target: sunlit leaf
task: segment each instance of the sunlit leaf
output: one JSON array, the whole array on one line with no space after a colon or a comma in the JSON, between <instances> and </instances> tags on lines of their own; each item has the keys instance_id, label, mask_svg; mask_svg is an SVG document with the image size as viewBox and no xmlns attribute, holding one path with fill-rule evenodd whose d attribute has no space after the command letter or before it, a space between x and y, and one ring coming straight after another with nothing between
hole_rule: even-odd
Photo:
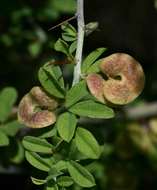
<instances>
[{"instance_id":1,"label":"sunlit leaf","mask_svg":"<svg viewBox=\"0 0 157 190\"><path fill-rule=\"evenodd\" d=\"M27 149L27 150L36 152L45 153L51 154L53 151L53 146L44 139L39 138L37 137L29 136L25 136L22 142L25 149Z\"/></svg>"},{"instance_id":2,"label":"sunlit leaf","mask_svg":"<svg viewBox=\"0 0 157 190\"><path fill-rule=\"evenodd\" d=\"M77 119L75 115L71 113L67 112L66 112L62 114L61 114L58 119L56 125L57 125L57 129L59 134L65 141L70 142L70 141L72 138L74 134L77 122Z\"/></svg>"},{"instance_id":3,"label":"sunlit leaf","mask_svg":"<svg viewBox=\"0 0 157 190\"><path fill-rule=\"evenodd\" d=\"M72 54L74 52L75 52L77 45L77 40L76 40L70 45L69 49L69 53Z\"/></svg>"},{"instance_id":4,"label":"sunlit leaf","mask_svg":"<svg viewBox=\"0 0 157 190\"><path fill-rule=\"evenodd\" d=\"M71 35L66 33L62 33L62 37L64 41L71 42L75 41L76 39L76 37L72 36Z\"/></svg>"},{"instance_id":5,"label":"sunlit leaf","mask_svg":"<svg viewBox=\"0 0 157 190\"><path fill-rule=\"evenodd\" d=\"M88 69L86 73L88 74L92 73L96 73L100 72L100 67L99 66L102 60L103 59L100 59L98 60L91 65Z\"/></svg>"},{"instance_id":6,"label":"sunlit leaf","mask_svg":"<svg viewBox=\"0 0 157 190\"><path fill-rule=\"evenodd\" d=\"M57 162L54 166L58 171L64 170L67 169L67 162L63 160L61 160Z\"/></svg>"},{"instance_id":7,"label":"sunlit leaf","mask_svg":"<svg viewBox=\"0 0 157 190\"><path fill-rule=\"evenodd\" d=\"M59 78L58 77L56 78L48 71L47 71L45 67L41 67L39 70L39 71L38 75L39 79L40 82L43 87L49 94L59 98L64 98L64 91L62 87L64 85L59 82Z\"/></svg>"},{"instance_id":8,"label":"sunlit leaf","mask_svg":"<svg viewBox=\"0 0 157 190\"><path fill-rule=\"evenodd\" d=\"M79 151L85 155L89 158L96 159L100 157L101 151L100 147L96 139L95 138L92 134L92 133L87 130L83 128L79 128L81 127L77 128L75 139L76 145Z\"/></svg>"},{"instance_id":9,"label":"sunlit leaf","mask_svg":"<svg viewBox=\"0 0 157 190\"><path fill-rule=\"evenodd\" d=\"M69 55L68 48L69 50L69 45L63 40L59 38L54 45L54 49L57 51L61 52L67 55L68 56Z\"/></svg>"},{"instance_id":10,"label":"sunlit leaf","mask_svg":"<svg viewBox=\"0 0 157 190\"><path fill-rule=\"evenodd\" d=\"M77 103L71 107L70 106L69 111L77 115L86 117L95 118L100 118L105 119L112 118L114 115L114 113L112 109L103 104L96 102L95 102L92 100L84 100L86 101L82 101L78 103Z\"/></svg>"},{"instance_id":11,"label":"sunlit leaf","mask_svg":"<svg viewBox=\"0 0 157 190\"><path fill-rule=\"evenodd\" d=\"M70 35L74 37L78 36L77 35L77 32L75 28L70 24L68 23L64 23L66 24L62 24L61 27L61 28L64 32L65 33Z\"/></svg>"},{"instance_id":12,"label":"sunlit leaf","mask_svg":"<svg viewBox=\"0 0 157 190\"><path fill-rule=\"evenodd\" d=\"M80 100L87 96L88 94L87 88L86 86L86 82L84 81L82 81L72 87L67 93L66 95L66 99L65 106L68 107L69 107L76 103Z\"/></svg>"},{"instance_id":13,"label":"sunlit leaf","mask_svg":"<svg viewBox=\"0 0 157 190\"><path fill-rule=\"evenodd\" d=\"M106 48L99 48L89 54L85 59L82 64L82 72L85 73L86 73L86 72L93 63L106 51Z\"/></svg>"}]
</instances>

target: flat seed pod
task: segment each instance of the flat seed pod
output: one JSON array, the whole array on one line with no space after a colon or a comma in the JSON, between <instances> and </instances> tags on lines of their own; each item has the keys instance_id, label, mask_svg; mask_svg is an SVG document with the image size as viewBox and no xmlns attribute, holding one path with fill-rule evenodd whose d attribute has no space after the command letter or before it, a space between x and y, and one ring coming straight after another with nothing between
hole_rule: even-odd
<instances>
[{"instance_id":1,"label":"flat seed pod","mask_svg":"<svg viewBox=\"0 0 157 190\"><path fill-rule=\"evenodd\" d=\"M120 105L127 104L134 100L142 91L144 87L145 77L143 70L139 62L137 61L131 56L127 54L123 53L115 53L103 59L101 64L100 65L100 69L108 78L108 79L104 81L104 87L103 87L105 99L114 104L118 104Z\"/></svg>"},{"instance_id":2,"label":"flat seed pod","mask_svg":"<svg viewBox=\"0 0 157 190\"><path fill-rule=\"evenodd\" d=\"M20 102L18 110L18 121L22 123L29 127L34 128L41 128L46 127L56 122L56 117L55 115L51 110L57 107L57 102L49 97L48 97L44 91L42 91L40 87L34 87L30 92L24 96Z\"/></svg>"}]
</instances>

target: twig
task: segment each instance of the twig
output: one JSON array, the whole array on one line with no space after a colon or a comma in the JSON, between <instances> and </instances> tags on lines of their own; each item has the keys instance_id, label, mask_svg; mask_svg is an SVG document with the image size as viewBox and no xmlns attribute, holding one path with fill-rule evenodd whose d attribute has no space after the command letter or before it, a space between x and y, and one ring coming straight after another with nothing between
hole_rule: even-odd
<instances>
[{"instance_id":1,"label":"twig","mask_svg":"<svg viewBox=\"0 0 157 190\"><path fill-rule=\"evenodd\" d=\"M68 22L76 18L77 18L77 14L72 17L63 21L60 23L48 29L48 31L52 30L62 25L63 24Z\"/></svg>"},{"instance_id":2,"label":"twig","mask_svg":"<svg viewBox=\"0 0 157 190\"><path fill-rule=\"evenodd\" d=\"M77 46L75 60L76 64L74 70L73 84L71 85L74 85L79 82L80 77L81 73L81 68L82 56L83 46L85 31L84 14L84 0L77 0L77 19L78 31Z\"/></svg>"},{"instance_id":3,"label":"twig","mask_svg":"<svg viewBox=\"0 0 157 190\"><path fill-rule=\"evenodd\" d=\"M125 112L127 118L135 120L137 119L146 118L150 117L157 116L157 102L154 102L150 103L145 103L145 104L133 107L127 108L123 111Z\"/></svg>"}]
</instances>

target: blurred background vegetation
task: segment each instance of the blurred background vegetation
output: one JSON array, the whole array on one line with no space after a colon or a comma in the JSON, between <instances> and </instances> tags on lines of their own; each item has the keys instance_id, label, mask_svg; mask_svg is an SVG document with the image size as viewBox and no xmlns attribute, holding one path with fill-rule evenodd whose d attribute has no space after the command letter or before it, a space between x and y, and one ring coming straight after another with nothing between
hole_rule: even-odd
<instances>
[{"instance_id":1,"label":"blurred background vegetation","mask_svg":"<svg viewBox=\"0 0 157 190\"><path fill-rule=\"evenodd\" d=\"M85 18L86 22L95 21L99 21L99 28L85 39L84 52L86 54L98 47L107 47L108 51L105 54L106 56L114 52L123 52L128 53L135 57L142 65L146 74L146 86L141 96L132 104L123 108L116 108L117 112L116 118L108 121L97 121L91 120L90 126L85 126L91 130L103 146L105 152L101 159L93 165L89 165L88 169L92 171L96 177L98 185L97 189L106 190L143 190L148 189L155 190L157 187L156 181L157 177L157 105L156 101L157 93L157 34L157 3L153 0L118 0L120 1L112 0L108 1L100 0L85 0ZM48 32L49 28L75 15L76 5L76 0L11 0L1 0L0 11L0 89L2 94L4 87L9 86L15 87L19 95L19 99L15 98L10 108L11 116L4 121L0 119L2 125L12 122L12 114L11 109L17 99L16 105L23 95L29 91L31 87L38 84L37 77L37 72L40 66L48 60L53 58L62 59L59 54L53 51L53 46L60 33L60 28ZM11 144L0 148L1 155L0 160L1 164L4 168L0 169L1 173L0 185L7 185L9 179L13 189L34 189L29 179L30 171L30 166L24 161L22 156L18 158L11 154L15 148L14 144L18 144L18 150L22 152L22 148L15 139L15 136L20 139L20 135L16 133L20 126L14 122L10 125L15 127L13 134L7 134ZM0 95L0 108L2 103L5 95ZM75 19L71 23L76 25ZM6 170L10 175L5 175ZM14 168L12 166L16 166L16 173Z\"/></svg>"}]
</instances>

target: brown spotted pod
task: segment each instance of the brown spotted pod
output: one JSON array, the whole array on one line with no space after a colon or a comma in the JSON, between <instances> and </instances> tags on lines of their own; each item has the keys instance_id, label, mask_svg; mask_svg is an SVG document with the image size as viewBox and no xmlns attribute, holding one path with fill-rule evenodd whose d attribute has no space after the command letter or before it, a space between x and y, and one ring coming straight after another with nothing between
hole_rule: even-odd
<instances>
[{"instance_id":1,"label":"brown spotted pod","mask_svg":"<svg viewBox=\"0 0 157 190\"><path fill-rule=\"evenodd\" d=\"M102 74L102 76L98 77L95 76L99 74L91 74L87 77L87 84L90 91L99 101L100 97L96 94L100 94L100 91L106 101L116 105L122 105L127 104L133 101L142 91L144 87L145 80L145 76L142 68L139 62L137 61L131 56L127 54L123 53L115 53L103 59L101 63L100 64L100 70ZM103 89L99 89L99 93L94 91L98 90L95 87L94 83L101 83L101 86L103 86ZM93 75L94 75L97 81L98 82L92 82L93 79ZM105 75L105 79L102 80L103 75ZM89 81L90 77L92 80Z\"/></svg>"},{"instance_id":2,"label":"brown spotted pod","mask_svg":"<svg viewBox=\"0 0 157 190\"><path fill-rule=\"evenodd\" d=\"M41 87L33 87L29 93L24 96L20 102L18 109L18 118L19 122L24 124L29 127L34 128L41 128L46 127L54 123L55 123L56 119L55 113L51 110L54 110L58 105L57 101L54 99L48 96Z\"/></svg>"},{"instance_id":3,"label":"brown spotted pod","mask_svg":"<svg viewBox=\"0 0 157 190\"><path fill-rule=\"evenodd\" d=\"M104 80L101 76L101 75L93 73L94 74L89 74L86 79L87 84L89 89L90 89L91 94L99 100L99 101L104 103L104 99L103 88L103 84Z\"/></svg>"}]
</instances>

